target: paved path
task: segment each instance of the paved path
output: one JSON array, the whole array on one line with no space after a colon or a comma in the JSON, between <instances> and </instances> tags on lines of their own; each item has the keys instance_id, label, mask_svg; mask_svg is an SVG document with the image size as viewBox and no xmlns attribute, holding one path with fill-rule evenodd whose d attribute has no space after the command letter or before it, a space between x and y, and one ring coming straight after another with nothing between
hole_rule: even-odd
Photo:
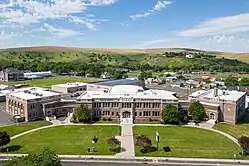
<instances>
[{"instance_id":1,"label":"paved path","mask_svg":"<svg viewBox=\"0 0 249 166\"><path fill-rule=\"evenodd\" d=\"M133 157L135 157L134 143L133 138L133 128L132 130L133 125L129 124L122 124L121 127L122 127L121 130L122 131L120 140L121 142L121 153L119 153L115 156L119 157L124 158L130 157L128 158Z\"/></svg>"},{"instance_id":2,"label":"paved path","mask_svg":"<svg viewBox=\"0 0 249 166\"><path fill-rule=\"evenodd\" d=\"M28 134L39 130L49 128L57 126L55 125L47 125L49 126L45 126L38 128L27 131L16 135L12 137L11 136L11 140L22 136Z\"/></svg>"}]
</instances>

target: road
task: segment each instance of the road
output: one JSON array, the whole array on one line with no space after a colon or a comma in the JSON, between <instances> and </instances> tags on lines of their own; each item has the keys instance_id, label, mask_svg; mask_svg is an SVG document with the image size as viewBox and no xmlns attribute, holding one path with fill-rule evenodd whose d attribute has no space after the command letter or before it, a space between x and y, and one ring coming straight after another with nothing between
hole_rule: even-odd
<instances>
[{"instance_id":1,"label":"road","mask_svg":"<svg viewBox=\"0 0 249 166\"><path fill-rule=\"evenodd\" d=\"M101 162L62 162L62 166L118 166L116 165L121 166L150 166L154 165L165 166L247 166L244 164L237 164L239 163L233 164L227 164L209 163L188 163L182 162L184 163L174 162L170 162L163 164L158 164L138 163L121 163L105 162L107 163ZM0 166L2 166L2 162L4 161L0 161Z\"/></svg>"}]
</instances>

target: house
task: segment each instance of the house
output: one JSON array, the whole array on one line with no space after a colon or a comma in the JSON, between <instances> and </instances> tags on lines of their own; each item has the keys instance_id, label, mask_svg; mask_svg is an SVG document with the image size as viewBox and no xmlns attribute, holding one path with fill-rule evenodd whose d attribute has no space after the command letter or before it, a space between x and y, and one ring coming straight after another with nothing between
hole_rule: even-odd
<instances>
[{"instance_id":1,"label":"house","mask_svg":"<svg viewBox=\"0 0 249 166\"><path fill-rule=\"evenodd\" d=\"M194 55L192 54L188 54L187 53L186 58L194 58Z\"/></svg>"},{"instance_id":2,"label":"house","mask_svg":"<svg viewBox=\"0 0 249 166\"><path fill-rule=\"evenodd\" d=\"M21 71L15 68L8 68L6 69L1 71L0 74L0 80L5 82L9 82L22 81L24 80L24 75L23 71Z\"/></svg>"}]
</instances>

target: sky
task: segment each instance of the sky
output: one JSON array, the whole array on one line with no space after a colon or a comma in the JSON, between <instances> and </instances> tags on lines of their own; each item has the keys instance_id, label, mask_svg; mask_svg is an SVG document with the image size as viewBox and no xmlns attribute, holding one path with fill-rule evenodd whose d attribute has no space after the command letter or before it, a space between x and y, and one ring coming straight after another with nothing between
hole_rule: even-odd
<instances>
[{"instance_id":1,"label":"sky","mask_svg":"<svg viewBox=\"0 0 249 166\"><path fill-rule=\"evenodd\" d=\"M0 48L31 46L64 46L88 48L191 48L216 51L237 52L249 52L249 0L0 0Z\"/></svg>"}]
</instances>

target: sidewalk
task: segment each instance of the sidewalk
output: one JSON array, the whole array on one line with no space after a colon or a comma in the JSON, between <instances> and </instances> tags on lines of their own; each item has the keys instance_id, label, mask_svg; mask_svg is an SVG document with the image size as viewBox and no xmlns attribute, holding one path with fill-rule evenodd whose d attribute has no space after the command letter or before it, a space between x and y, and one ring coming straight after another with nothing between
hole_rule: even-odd
<instances>
[{"instance_id":1,"label":"sidewalk","mask_svg":"<svg viewBox=\"0 0 249 166\"><path fill-rule=\"evenodd\" d=\"M132 130L133 125L129 124L123 124L121 125L122 129L121 129L122 131L121 138L120 142L121 140L121 152L116 155L117 157L126 158L134 158L135 156L134 144L133 137L133 128Z\"/></svg>"},{"instance_id":2,"label":"sidewalk","mask_svg":"<svg viewBox=\"0 0 249 166\"><path fill-rule=\"evenodd\" d=\"M57 155L63 160L70 160L74 161L83 160L92 160L99 161L97 160L114 161L127 161L131 163L135 161L158 162L176 162L203 163L221 163L226 164L224 163L230 164L237 163L249 165L249 160L225 159L218 159L198 158L186 158L166 157L125 157L125 158L117 156L101 155ZM6 159L6 158L10 157L28 155L26 154L0 154L0 160Z\"/></svg>"}]
</instances>

